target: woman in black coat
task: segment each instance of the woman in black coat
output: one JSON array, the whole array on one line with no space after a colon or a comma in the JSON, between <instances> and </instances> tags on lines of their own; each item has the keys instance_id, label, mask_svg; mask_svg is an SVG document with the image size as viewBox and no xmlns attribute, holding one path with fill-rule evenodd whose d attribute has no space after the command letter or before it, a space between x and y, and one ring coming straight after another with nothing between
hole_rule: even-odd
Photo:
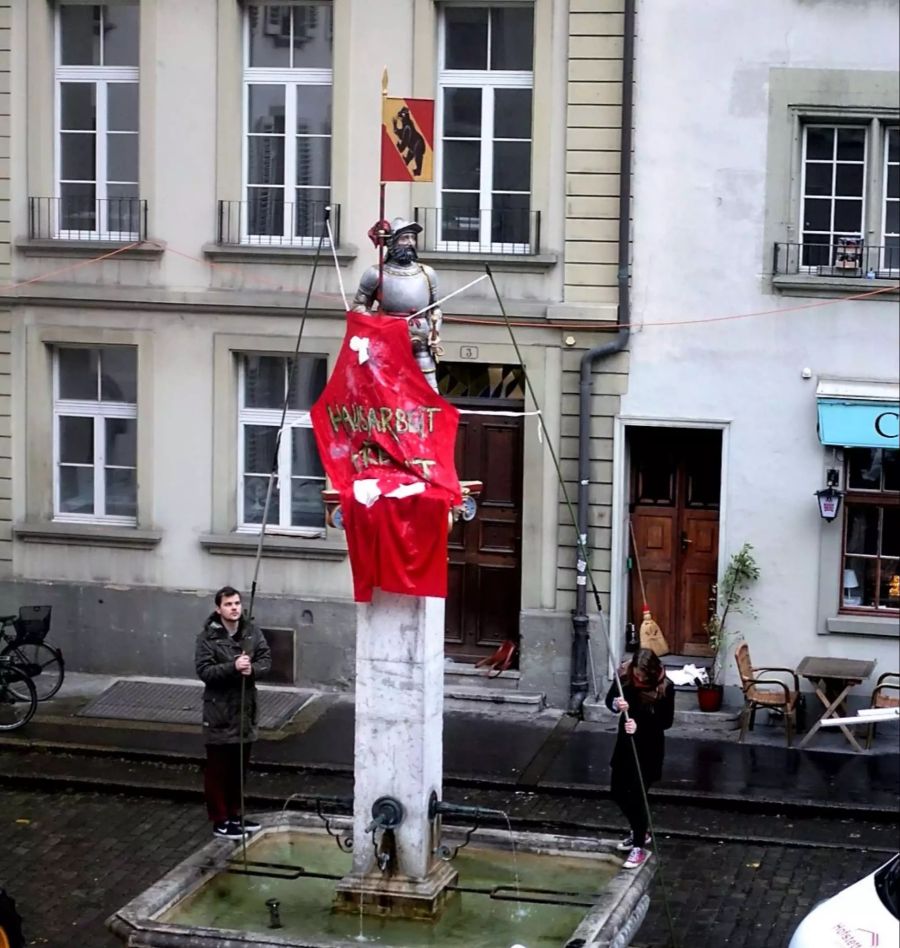
<instances>
[{"instance_id":1,"label":"woman in black coat","mask_svg":"<svg viewBox=\"0 0 900 948\"><path fill-rule=\"evenodd\" d=\"M605 699L610 711L621 713L617 739L611 762L611 794L628 821L632 832L617 846L620 850L629 852L624 868L637 868L645 862L649 855L648 815L641 786L642 776L644 792L661 777L665 748L665 731L672 726L674 715L674 687L667 677L659 659L650 649L640 649L629 663L623 665L618 672L622 692L614 681ZM639 776L635 759L635 749L640 768Z\"/></svg>"}]
</instances>

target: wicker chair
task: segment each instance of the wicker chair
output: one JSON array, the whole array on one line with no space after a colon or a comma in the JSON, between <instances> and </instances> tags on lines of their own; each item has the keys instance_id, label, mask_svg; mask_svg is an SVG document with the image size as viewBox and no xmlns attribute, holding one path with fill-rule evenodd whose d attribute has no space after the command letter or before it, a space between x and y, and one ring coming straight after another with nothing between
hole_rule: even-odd
<instances>
[{"instance_id":1,"label":"wicker chair","mask_svg":"<svg viewBox=\"0 0 900 948\"><path fill-rule=\"evenodd\" d=\"M739 741L743 742L748 730L753 730L757 708L764 708L782 716L785 722L787 744L790 748L797 725L797 709L800 698L799 678L793 669L777 667L754 667L751 661L748 644L743 643L736 649L735 656L741 682L745 703L741 718L741 730ZM792 687L777 677L759 677L776 673L792 677Z\"/></svg>"},{"instance_id":2,"label":"wicker chair","mask_svg":"<svg viewBox=\"0 0 900 948\"><path fill-rule=\"evenodd\" d=\"M892 673L888 672L880 676L872 693L870 708L888 709L900 707L900 673ZM874 737L875 723L868 725L866 748L870 749Z\"/></svg>"}]
</instances>

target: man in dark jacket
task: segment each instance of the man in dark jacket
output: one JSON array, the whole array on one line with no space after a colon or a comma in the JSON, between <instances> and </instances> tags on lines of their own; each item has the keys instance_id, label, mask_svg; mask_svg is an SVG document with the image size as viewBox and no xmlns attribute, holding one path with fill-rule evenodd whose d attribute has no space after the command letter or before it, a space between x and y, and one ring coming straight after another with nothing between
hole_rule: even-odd
<instances>
[{"instance_id":1,"label":"man in dark jacket","mask_svg":"<svg viewBox=\"0 0 900 948\"><path fill-rule=\"evenodd\" d=\"M197 639L195 655L196 673L205 685L203 704L203 728L207 757L204 778L205 797L214 835L236 839L259 828L259 824L246 819L241 824L241 779L249 763L252 743L257 737L257 703L256 678L267 673L271 666L270 649L263 635L249 619L243 616L240 592L229 586L224 586L215 593L215 611L210 615Z\"/></svg>"}]
</instances>

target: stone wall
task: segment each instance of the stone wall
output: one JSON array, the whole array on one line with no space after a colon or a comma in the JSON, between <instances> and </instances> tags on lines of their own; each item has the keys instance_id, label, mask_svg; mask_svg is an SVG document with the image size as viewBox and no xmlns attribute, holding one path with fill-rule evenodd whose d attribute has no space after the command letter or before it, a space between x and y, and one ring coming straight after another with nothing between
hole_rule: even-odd
<instances>
[{"instance_id":1,"label":"stone wall","mask_svg":"<svg viewBox=\"0 0 900 948\"><path fill-rule=\"evenodd\" d=\"M618 225L624 13L624 0L570 0L568 22L567 130L565 168L564 302L559 314L567 319L618 320ZM609 608L613 431L621 394L627 390L628 352L623 352L594 365L591 408L588 540L593 578L604 597L604 609ZM559 490L559 532L557 550L557 609L565 615L575 604L575 587L578 433L580 362L585 349L605 342L601 333L579 335L577 348L563 350L560 455L565 491ZM588 614L596 612L589 586ZM605 651L605 635L595 636ZM523 638L528 623L523 620Z\"/></svg>"},{"instance_id":2,"label":"stone wall","mask_svg":"<svg viewBox=\"0 0 900 948\"><path fill-rule=\"evenodd\" d=\"M0 614L14 613L22 604L44 604L53 607L49 643L62 649L68 670L107 674L194 677L194 640L213 608L209 591L163 589L116 584L19 581L4 582L0 588ZM279 682L291 678L297 686L343 690L353 688L356 604L307 598L259 596L253 610L260 628L275 631L280 644L293 640L293 668L279 668ZM278 649L282 657L288 650Z\"/></svg>"},{"instance_id":3,"label":"stone wall","mask_svg":"<svg viewBox=\"0 0 900 948\"><path fill-rule=\"evenodd\" d=\"M607 598L610 588L610 561L614 417L618 414L621 395L627 391L629 360L629 352L623 351L598 361L593 368L589 449L590 460L588 498L588 546L592 576L604 599L604 609L608 608ZM564 351L563 356L560 453L560 464L566 491L560 490L559 538L557 560L557 603L560 610L570 610L575 604L576 527L573 519L577 512L579 400L580 366L583 351ZM594 612L590 580L588 590L588 613Z\"/></svg>"},{"instance_id":4,"label":"stone wall","mask_svg":"<svg viewBox=\"0 0 900 948\"><path fill-rule=\"evenodd\" d=\"M564 301L568 304L583 305L591 318L616 319L617 289L617 246L622 60L624 16L624 0L571 0L569 8L569 48L567 94L567 141L566 152Z\"/></svg>"}]
</instances>

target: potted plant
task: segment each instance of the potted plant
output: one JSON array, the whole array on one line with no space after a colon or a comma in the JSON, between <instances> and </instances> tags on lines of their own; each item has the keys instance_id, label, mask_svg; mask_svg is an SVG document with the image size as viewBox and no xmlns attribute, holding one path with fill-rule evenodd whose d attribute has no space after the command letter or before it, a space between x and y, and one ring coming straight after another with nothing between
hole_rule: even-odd
<instances>
[{"instance_id":1,"label":"potted plant","mask_svg":"<svg viewBox=\"0 0 900 948\"><path fill-rule=\"evenodd\" d=\"M716 609L704 627L708 637L709 646L713 653L713 661L709 683L698 685L698 701L701 711L717 711L721 709L723 694L722 678L730 643L739 633L726 627L729 614L733 612L753 616L752 602L746 594L747 588L759 578L759 569L754 559L752 545L746 542L730 559L716 593Z\"/></svg>"}]
</instances>

